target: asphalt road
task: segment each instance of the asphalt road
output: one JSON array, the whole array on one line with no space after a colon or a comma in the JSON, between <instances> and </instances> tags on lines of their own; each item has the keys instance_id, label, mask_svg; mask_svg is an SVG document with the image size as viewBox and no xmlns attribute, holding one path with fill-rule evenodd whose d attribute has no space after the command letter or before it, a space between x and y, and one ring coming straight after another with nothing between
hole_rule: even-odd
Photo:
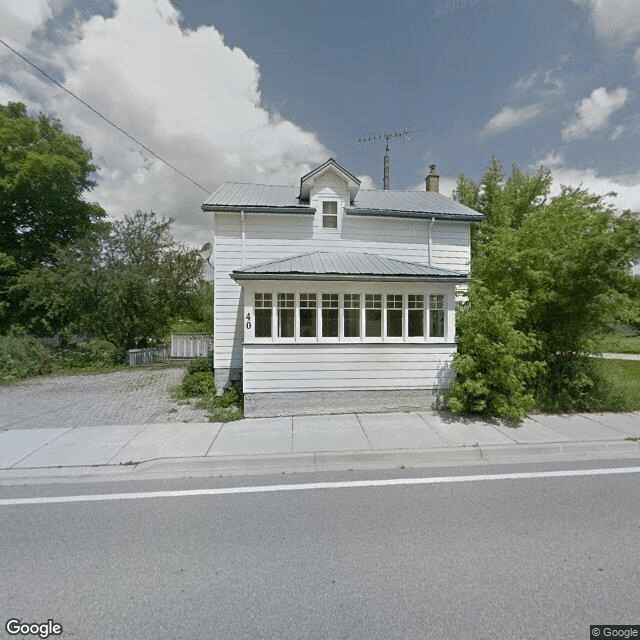
<instances>
[{"instance_id":1,"label":"asphalt road","mask_svg":"<svg viewBox=\"0 0 640 640\"><path fill-rule=\"evenodd\" d=\"M63 625L63 638L93 639L126 638L261 638L456 639L589 638L589 624L640 624L640 561L637 550L640 539L640 473L493 480L414 485L314 488L298 490L39 504L0 505L0 613L2 625L11 617L39 623L51 618ZM309 482L485 474L486 467L322 474L79 485L75 484L1 488L2 498L190 490ZM490 473L625 466L601 463L493 466Z\"/></svg>"}]
</instances>

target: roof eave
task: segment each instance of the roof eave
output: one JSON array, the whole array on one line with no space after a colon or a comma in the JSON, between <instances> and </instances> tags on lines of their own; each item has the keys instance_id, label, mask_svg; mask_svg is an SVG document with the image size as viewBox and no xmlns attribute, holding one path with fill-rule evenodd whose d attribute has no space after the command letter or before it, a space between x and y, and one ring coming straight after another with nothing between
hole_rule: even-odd
<instances>
[{"instance_id":1,"label":"roof eave","mask_svg":"<svg viewBox=\"0 0 640 640\"><path fill-rule=\"evenodd\" d=\"M205 203L201 207L202 211L207 212L234 212L257 213L293 214L306 215L315 215L316 209L311 207L253 206L229 205L218 205Z\"/></svg>"},{"instance_id":2,"label":"roof eave","mask_svg":"<svg viewBox=\"0 0 640 640\"><path fill-rule=\"evenodd\" d=\"M483 214L452 214L432 212L401 211L397 210L370 209L345 208L346 215L377 217L394 217L403 218L426 219L433 218L441 220L445 220L465 222L482 222L484 218Z\"/></svg>"},{"instance_id":3,"label":"roof eave","mask_svg":"<svg viewBox=\"0 0 640 640\"><path fill-rule=\"evenodd\" d=\"M300 186L299 199L308 200L311 186L319 176L323 175L327 171L332 170L340 175L347 183L351 201L354 200L360 187L361 181L354 175L336 162L333 158L329 159L303 176L300 181Z\"/></svg>"},{"instance_id":4,"label":"roof eave","mask_svg":"<svg viewBox=\"0 0 640 640\"><path fill-rule=\"evenodd\" d=\"M464 284L469 282L469 275L454 276L418 275L386 275L364 274L314 274L292 273L255 273L237 272L235 271L230 274L231 278L237 282L248 280L287 280L310 281L383 281L406 282L438 282L458 284Z\"/></svg>"}]
</instances>

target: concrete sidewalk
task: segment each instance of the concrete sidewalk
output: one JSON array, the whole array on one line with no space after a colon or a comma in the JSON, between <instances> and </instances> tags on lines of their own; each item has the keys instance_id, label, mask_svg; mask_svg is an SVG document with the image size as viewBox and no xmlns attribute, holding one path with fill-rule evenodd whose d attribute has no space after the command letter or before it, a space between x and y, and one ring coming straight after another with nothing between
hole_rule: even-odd
<instances>
[{"instance_id":1,"label":"concrete sidewalk","mask_svg":"<svg viewBox=\"0 0 640 640\"><path fill-rule=\"evenodd\" d=\"M558 459L640 457L640 412L621 414L533 415L516 428L500 421L468 420L447 412L428 412L354 414L246 419L229 423L184 423L121 425L96 427L11 429L0 431L0 484L11 484L22 479L76 477L144 478L166 476L217 475L391 467L506 462L512 459L527 461Z\"/></svg>"}]
</instances>

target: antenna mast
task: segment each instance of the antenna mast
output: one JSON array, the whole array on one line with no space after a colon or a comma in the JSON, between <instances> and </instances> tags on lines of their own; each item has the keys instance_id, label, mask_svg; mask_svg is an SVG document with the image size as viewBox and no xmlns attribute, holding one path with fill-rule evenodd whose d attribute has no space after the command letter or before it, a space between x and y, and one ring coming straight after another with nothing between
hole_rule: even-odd
<instances>
[{"instance_id":1,"label":"antenna mast","mask_svg":"<svg viewBox=\"0 0 640 640\"><path fill-rule=\"evenodd\" d=\"M406 128L402 130L394 132L390 132L356 139L359 143L372 143L384 139L386 144L385 148L384 163L383 184L384 190L389 190L389 151L390 153L389 140L392 138L401 138L408 139L410 133L417 133L423 130L410 130Z\"/></svg>"}]
</instances>

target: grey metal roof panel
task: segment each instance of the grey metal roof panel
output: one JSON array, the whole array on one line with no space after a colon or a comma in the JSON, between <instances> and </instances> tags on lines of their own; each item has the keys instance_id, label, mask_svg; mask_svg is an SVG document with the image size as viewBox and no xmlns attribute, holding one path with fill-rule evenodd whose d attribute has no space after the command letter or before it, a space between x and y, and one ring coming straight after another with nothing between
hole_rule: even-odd
<instances>
[{"instance_id":1,"label":"grey metal roof panel","mask_svg":"<svg viewBox=\"0 0 640 640\"><path fill-rule=\"evenodd\" d=\"M480 213L460 203L437 192L417 191L382 190L360 190L352 205L347 208L347 214L363 215L392 215L391 211L400 214L421 214L427 217L431 214L449 216L480 221L484 218ZM410 217L423 217L419 215Z\"/></svg>"},{"instance_id":2,"label":"grey metal roof panel","mask_svg":"<svg viewBox=\"0 0 640 640\"><path fill-rule=\"evenodd\" d=\"M298 187L292 186L256 184L247 183L227 182L214 191L203 205L236 206L272 207L308 207L308 203L302 202L298 199Z\"/></svg>"},{"instance_id":3,"label":"grey metal roof panel","mask_svg":"<svg viewBox=\"0 0 640 640\"><path fill-rule=\"evenodd\" d=\"M357 215L426 218L433 216L455 220L470 221L481 221L484 217L476 211L439 193L422 191L378 190L359 190L354 201L346 210L347 215ZM253 211L264 209L287 212L299 211L309 213L314 211L307 202L298 198L298 186L289 186L228 182L219 187L202 205L203 210L239 210L243 208Z\"/></svg>"},{"instance_id":4,"label":"grey metal roof panel","mask_svg":"<svg viewBox=\"0 0 640 640\"><path fill-rule=\"evenodd\" d=\"M336 252L314 252L285 258L235 270L232 274L240 279L254 277L266 277L275 275L302 276L330 276L411 277L434 279L448 279L465 280L469 277L466 272L404 261L368 253Z\"/></svg>"}]
</instances>

